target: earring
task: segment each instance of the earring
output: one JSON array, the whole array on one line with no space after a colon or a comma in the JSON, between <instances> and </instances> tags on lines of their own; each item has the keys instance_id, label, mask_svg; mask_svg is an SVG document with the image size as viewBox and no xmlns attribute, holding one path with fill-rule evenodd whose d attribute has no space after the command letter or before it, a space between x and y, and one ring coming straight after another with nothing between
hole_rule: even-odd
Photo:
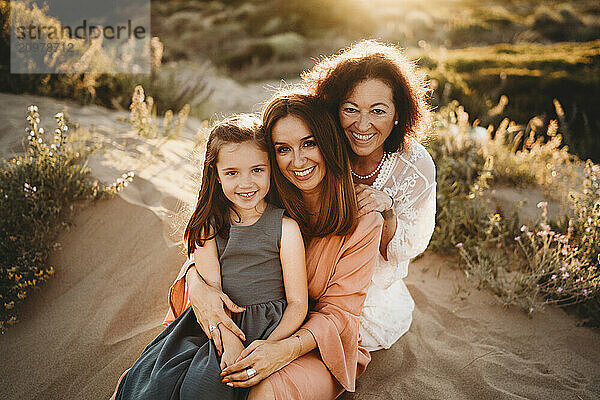
<instances>
[{"instance_id":1,"label":"earring","mask_svg":"<svg viewBox=\"0 0 600 400\"><path fill-rule=\"evenodd\" d=\"M398 124L398 120L396 120L395 122L394 120L394 125L397 126Z\"/></svg>"}]
</instances>

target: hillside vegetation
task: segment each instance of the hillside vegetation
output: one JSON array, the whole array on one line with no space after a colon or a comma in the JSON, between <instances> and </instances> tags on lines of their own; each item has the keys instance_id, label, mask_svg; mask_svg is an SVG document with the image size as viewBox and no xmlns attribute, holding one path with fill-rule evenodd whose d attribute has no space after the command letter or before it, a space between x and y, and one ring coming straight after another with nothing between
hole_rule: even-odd
<instances>
[{"instance_id":1,"label":"hillside vegetation","mask_svg":"<svg viewBox=\"0 0 600 400\"><path fill-rule=\"evenodd\" d=\"M492 123L496 128L500 118L489 115L488 111L499 104L502 114L521 124L527 124L532 117L539 115L546 127L550 119L558 119L571 151L581 157L600 161L600 142L592 139L600 127L596 93L600 91L600 6L597 1L471 0L429 1L351 0L342 3L331 0L173 0L168 2L152 1L152 34L159 37L153 41L152 76L129 74L8 75L8 63L0 65L0 91L49 95L126 109L133 90L139 84L154 98L159 113L191 103L190 115L205 118L210 91L206 81L214 74L224 75L239 82L287 79L297 79L301 71L311 67L319 56L332 53L361 38L376 38L400 44L427 70L437 90L434 105L442 106L457 98L483 124ZM9 60L9 2L0 0L0 13L3 32L0 38L0 53L2 60ZM50 19L39 12L29 12L21 20ZM562 103L563 115L557 115L553 99Z\"/></svg>"},{"instance_id":2,"label":"hillside vegetation","mask_svg":"<svg viewBox=\"0 0 600 400\"><path fill-rule=\"evenodd\" d=\"M600 142L593 140L593 133L600 129L599 104L595 93L600 91L600 7L595 1L564 2L515 0L502 2L461 0L447 1L347 1L341 6L335 1L300 0L234 1L183 1L153 2L153 29L165 44L165 61L195 60L201 62L208 59L228 75L240 81L272 79L295 79L302 70L309 68L320 55L330 54L360 38L373 37L401 44L427 70L437 89L434 105L442 106L457 98L474 117L497 126L501 119L487 114L506 94L508 101L502 115L525 125L533 116L540 115L546 125L552 119L558 119L570 150L583 158L600 159ZM564 115L557 115L553 102L555 98L563 105Z\"/></svg>"}]
</instances>

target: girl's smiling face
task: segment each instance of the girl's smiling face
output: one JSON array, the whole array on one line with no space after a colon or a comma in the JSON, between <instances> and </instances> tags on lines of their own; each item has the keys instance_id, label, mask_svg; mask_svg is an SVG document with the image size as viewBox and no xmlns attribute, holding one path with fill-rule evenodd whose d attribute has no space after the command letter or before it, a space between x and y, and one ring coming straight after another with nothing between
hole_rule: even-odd
<instances>
[{"instance_id":1,"label":"girl's smiling face","mask_svg":"<svg viewBox=\"0 0 600 400\"><path fill-rule=\"evenodd\" d=\"M272 139L278 166L285 178L302 191L304 196L312 194L318 194L320 185L326 173L326 168L324 160L313 135L305 121L294 115L287 115L276 122L272 129Z\"/></svg>"},{"instance_id":2,"label":"girl's smiling face","mask_svg":"<svg viewBox=\"0 0 600 400\"><path fill-rule=\"evenodd\" d=\"M263 210L266 205L265 199L270 187L270 172L268 154L251 141L239 143L227 143L220 147L216 163L218 178L224 194L241 216L253 210Z\"/></svg>"},{"instance_id":3,"label":"girl's smiling face","mask_svg":"<svg viewBox=\"0 0 600 400\"><path fill-rule=\"evenodd\" d=\"M393 97L393 92L389 85L379 79L368 79L358 83L339 107L339 116L341 125L353 151L358 156L368 156L378 150L383 151L383 144L394 127L394 122L397 118Z\"/></svg>"}]
</instances>

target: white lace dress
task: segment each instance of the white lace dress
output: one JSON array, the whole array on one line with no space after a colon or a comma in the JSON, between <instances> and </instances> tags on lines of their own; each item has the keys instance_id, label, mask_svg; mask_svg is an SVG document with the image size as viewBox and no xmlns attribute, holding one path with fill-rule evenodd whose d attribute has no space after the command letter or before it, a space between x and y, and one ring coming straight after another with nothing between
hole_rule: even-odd
<instances>
[{"instance_id":1,"label":"white lace dress","mask_svg":"<svg viewBox=\"0 0 600 400\"><path fill-rule=\"evenodd\" d=\"M412 320L412 312L414 308L414 302L403 280L407 276L409 261L425 250L433 233L435 224L436 198L435 166L429 154L421 144L413 140L409 149L401 153L394 153L384 163L381 170L372 187L385 192L394 198L394 205L397 218L397 226L395 234L387 247L387 261L379 254L377 263L360 318L360 333L362 337L361 347L371 351L390 347L408 330Z\"/></svg>"}]
</instances>

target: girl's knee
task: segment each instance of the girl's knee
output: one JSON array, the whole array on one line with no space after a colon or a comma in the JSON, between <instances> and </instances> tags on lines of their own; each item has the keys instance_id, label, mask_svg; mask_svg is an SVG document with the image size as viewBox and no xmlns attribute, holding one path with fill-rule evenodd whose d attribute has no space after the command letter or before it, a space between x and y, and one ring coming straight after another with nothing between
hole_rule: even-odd
<instances>
[{"instance_id":1,"label":"girl's knee","mask_svg":"<svg viewBox=\"0 0 600 400\"><path fill-rule=\"evenodd\" d=\"M269 380L265 379L258 384L252 387L249 393L248 400L275 400L275 395L271 384Z\"/></svg>"}]
</instances>

